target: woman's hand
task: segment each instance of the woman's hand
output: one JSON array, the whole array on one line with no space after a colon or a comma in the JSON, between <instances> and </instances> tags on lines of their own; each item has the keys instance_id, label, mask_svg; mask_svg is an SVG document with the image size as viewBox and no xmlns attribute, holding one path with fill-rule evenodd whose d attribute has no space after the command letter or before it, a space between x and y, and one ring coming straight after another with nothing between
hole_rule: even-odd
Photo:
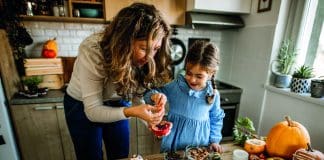
<instances>
[{"instance_id":1,"label":"woman's hand","mask_svg":"<svg viewBox=\"0 0 324 160\"><path fill-rule=\"evenodd\" d=\"M223 153L224 151L223 147L219 144L215 143L211 143L210 145L210 149L219 153Z\"/></svg>"},{"instance_id":2,"label":"woman's hand","mask_svg":"<svg viewBox=\"0 0 324 160\"><path fill-rule=\"evenodd\" d=\"M155 125L160 123L164 115L164 112L165 110L163 106L160 110L156 107L146 104L140 104L140 105L129 107L124 109L124 115L127 117L137 117L142 119L148 122L149 125Z\"/></svg>"}]
</instances>

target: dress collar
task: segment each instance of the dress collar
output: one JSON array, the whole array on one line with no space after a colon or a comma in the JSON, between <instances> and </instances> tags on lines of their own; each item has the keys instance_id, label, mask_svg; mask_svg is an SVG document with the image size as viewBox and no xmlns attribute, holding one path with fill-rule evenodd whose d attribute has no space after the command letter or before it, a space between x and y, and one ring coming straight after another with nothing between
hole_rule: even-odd
<instances>
[{"instance_id":1,"label":"dress collar","mask_svg":"<svg viewBox=\"0 0 324 160\"><path fill-rule=\"evenodd\" d=\"M213 89L211 83L211 81L207 81L207 87L206 87L202 90L198 91L191 89L187 83L183 75L179 75L177 79L177 81L181 90L186 93L188 93L189 96L193 96L197 98L201 97L205 97L206 95L210 95L209 96L213 94Z\"/></svg>"}]
</instances>

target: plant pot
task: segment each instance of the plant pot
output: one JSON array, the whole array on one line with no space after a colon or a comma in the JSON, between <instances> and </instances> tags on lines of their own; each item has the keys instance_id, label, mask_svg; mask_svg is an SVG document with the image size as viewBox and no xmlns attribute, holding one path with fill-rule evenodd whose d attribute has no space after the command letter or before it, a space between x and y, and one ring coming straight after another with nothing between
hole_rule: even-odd
<instances>
[{"instance_id":1,"label":"plant pot","mask_svg":"<svg viewBox=\"0 0 324 160\"><path fill-rule=\"evenodd\" d=\"M274 73L275 77L274 75L274 86L280 88L288 88L290 86L292 77L290 76L292 75L286 75L282 74Z\"/></svg>"},{"instance_id":2,"label":"plant pot","mask_svg":"<svg viewBox=\"0 0 324 160\"><path fill-rule=\"evenodd\" d=\"M291 91L297 93L308 93L310 89L311 79L307 79L295 78L293 76L291 84Z\"/></svg>"},{"instance_id":3,"label":"plant pot","mask_svg":"<svg viewBox=\"0 0 324 160\"><path fill-rule=\"evenodd\" d=\"M311 97L318 98L320 98L324 96L324 80L317 79L313 79L312 81L311 79L311 88L310 86Z\"/></svg>"},{"instance_id":4,"label":"plant pot","mask_svg":"<svg viewBox=\"0 0 324 160\"><path fill-rule=\"evenodd\" d=\"M38 86L36 85L31 85L27 86L29 92L32 93L37 93L38 91Z\"/></svg>"}]
</instances>

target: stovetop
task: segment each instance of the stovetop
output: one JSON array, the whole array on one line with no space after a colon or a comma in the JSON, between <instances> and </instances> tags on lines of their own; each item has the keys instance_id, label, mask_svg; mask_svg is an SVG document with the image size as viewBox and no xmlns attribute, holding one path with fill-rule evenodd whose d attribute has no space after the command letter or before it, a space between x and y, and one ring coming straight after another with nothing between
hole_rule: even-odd
<instances>
[{"instance_id":1,"label":"stovetop","mask_svg":"<svg viewBox=\"0 0 324 160\"><path fill-rule=\"evenodd\" d=\"M216 82L216 86L219 91L219 92L224 91L233 91L242 92L242 89L236 86L229 84L228 83L217 80L214 82Z\"/></svg>"},{"instance_id":2,"label":"stovetop","mask_svg":"<svg viewBox=\"0 0 324 160\"><path fill-rule=\"evenodd\" d=\"M216 80L216 86L220 94L221 105L234 104L236 104L240 102L241 95L243 90L242 89L238 87L218 80Z\"/></svg>"}]
</instances>

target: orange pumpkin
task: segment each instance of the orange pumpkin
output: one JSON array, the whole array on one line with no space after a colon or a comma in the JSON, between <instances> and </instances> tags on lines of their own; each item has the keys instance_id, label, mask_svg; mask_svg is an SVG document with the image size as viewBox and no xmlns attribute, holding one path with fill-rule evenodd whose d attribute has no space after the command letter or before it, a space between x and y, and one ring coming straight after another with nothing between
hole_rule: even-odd
<instances>
[{"instance_id":1,"label":"orange pumpkin","mask_svg":"<svg viewBox=\"0 0 324 160\"><path fill-rule=\"evenodd\" d=\"M44 43L42 52L42 56L45 58L53 58L57 57L58 51L57 43L56 42L56 38L49 40Z\"/></svg>"},{"instance_id":2,"label":"orange pumpkin","mask_svg":"<svg viewBox=\"0 0 324 160\"><path fill-rule=\"evenodd\" d=\"M291 159L295 151L301 148L305 148L307 147L307 143L310 143L310 137L308 132L306 128L301 124L299 122L293 121L287 116L284 118L287 120L278 123L273 126L268 134L266 141L266 149L267 153L271 156L275 156L282 157L287 159Z\"/></svg>"},{"instance_id":3,"label":"orange pumpkin","mask_svg":"<svg viewBox=\"0 0 324 160\"><path fill-rule=\"evenodd\" d=\"M257 154L262 153L265 149L265 145L266 145L265 141L257 139L249 139L245 141L244 148L249 154Z\"/></svg>"}]
</instances>

